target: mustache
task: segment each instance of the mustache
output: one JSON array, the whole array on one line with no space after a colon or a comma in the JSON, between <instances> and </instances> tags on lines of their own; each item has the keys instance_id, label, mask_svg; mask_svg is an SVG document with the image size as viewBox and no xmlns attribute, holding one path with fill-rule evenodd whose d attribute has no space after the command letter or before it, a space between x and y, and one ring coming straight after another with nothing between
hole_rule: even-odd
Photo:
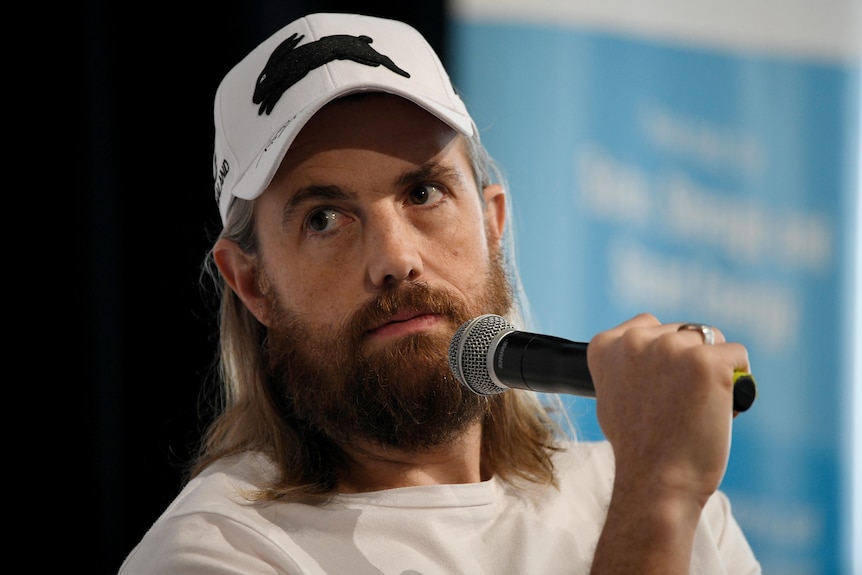
<instances>
[{"instance_id":1,"label":"mustache","mask_svg":"<svg viewBox=\"0 0 862 575\"><path fill-rule=\"evenodd\" d=\"M381 292L362 305L353 313L343 331L353 341L358 341L370 330L384 323L397 314L405 312L420 312L441 315L449 319L453 324L453 334L456 327L469 319L468 315L467 304L463 299L443 289L432 288L424 283L412 283L401 285Z\"/></svg>"}]
</instances>

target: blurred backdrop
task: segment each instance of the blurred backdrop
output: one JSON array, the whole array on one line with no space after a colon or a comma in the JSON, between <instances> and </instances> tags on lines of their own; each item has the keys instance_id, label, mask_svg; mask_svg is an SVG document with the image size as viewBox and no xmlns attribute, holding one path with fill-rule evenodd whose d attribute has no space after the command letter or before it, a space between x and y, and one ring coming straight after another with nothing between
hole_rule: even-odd
<instances>
[{"instance_id":1,"label":"blurred backdrop","mask_svg":"<svg viewBox=\"0 0 862 575\"><path fill-rule=\"evenodd\" d=\"M61 402L46 402L58 415L61 467L50 466L43 480L51 490L62 484L59 528L52 513L48 525L73 551L61 560L100 573L111 574L181 487L181 473L200 433L202 386L209 380L215 348L212 301L199 287L200 266L219 222L212 191L212 98L222 75L261 40L294 18L309 11L355 11L402 19L420 29L440 52L495 155L507 169L515 202L520 256L538 329L580 341L640 311L650 310L666 321L710 321L748 345L763 394L737 422L726 488L739 503L736 512L771 574L851 573L850 533L858 443L851 441L854 409L853 306L857 306L859 106L858 10L853 2L784 2L789 25L773 1L704 3L700 12L670 0L651 3L534 1L328 2L262 0L208 3L203 9L172 3L122 6L96 0L58 9L49 28L52 50L33 72L43 80L23 85L54 105L60 92L70 107L48 121L69 139L33 177L62 184L51 190L49 229L57 230L49 273L62 301L53 363L73 370L50 385L75 391ZM600 437L589 400L570 402L584 437Z\"/></svg>"},{"instance_id":2,"label":"blurred backdrop","mask_svg":"<svg viewBox=\"0 0 862 575\"><path fill-rule=\"evenodd\" d=\"M644 310L666 321L699 321L719 326L728 339L745 343L760 388L757 403L734 421L732 453L722 487L732 498L735 514L767 573L798 575L862 573L859 521L860 463L860 300L860 58L862 54L862 3L845 0L750 0L633 2L629 0L457 0L450 3L451 43L456 78L490 149L507 170L518 231L521 268L539 331L581 341ZM592 400L572 399L569 404L583 437L600 437Z\"/></svg>"}]
</instances>

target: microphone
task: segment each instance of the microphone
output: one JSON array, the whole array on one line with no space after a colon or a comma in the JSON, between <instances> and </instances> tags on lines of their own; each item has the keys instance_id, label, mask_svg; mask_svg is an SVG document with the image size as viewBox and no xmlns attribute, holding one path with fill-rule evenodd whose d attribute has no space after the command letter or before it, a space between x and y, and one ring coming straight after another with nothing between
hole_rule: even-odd
<instances>
[{"instance_id":1,"label":"microphone","mask_svg":"<svg viewBox=\"0 0 862 575\"><path fill-rule=\"evenodd\" d=\"M449 366L456 379L476 394L486 396L495 395L511 389L520 389L543 393L568 394L590 398L596 398L594 385L587 365L586 354L588 344L547 335L518 331L500 315L486 314L470 320L461 325L451 340L448 356ZM733 409L735 413L747 410L756 399L756 386L752 375L736 371L734 378L734 396Z\"/></svg>"}]
</instances>

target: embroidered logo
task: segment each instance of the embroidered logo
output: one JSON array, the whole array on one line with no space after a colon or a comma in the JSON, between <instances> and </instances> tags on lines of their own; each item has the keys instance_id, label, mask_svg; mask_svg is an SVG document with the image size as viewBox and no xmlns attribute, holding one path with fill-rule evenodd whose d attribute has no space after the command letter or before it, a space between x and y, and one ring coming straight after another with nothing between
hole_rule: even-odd
<instances>
[{"instance_id":1,"label":"embroidered logo","mask_svg":"<svg viewBox=\"0 0 862 575\"><path fill-rule=\"evenodd\" d=\"M230 170L230 166L226 158L222 162L220 167L218 164L218 158L214 153L213 159L215 171L217 171L215 185L216 202L219 203L221 198L224 182Z\"/></svg>"},{"instance_id":2,"label":"embroidered logo","mask_svg":"<svg viewBox=\"0 0 862 575\"><path fill-rule=\"evenodd\" d=\"M280 44L273 52L263 70L258 77L253 96L253 103L260 104L258 114L270 114L283 93L313 70L335 60L349 60L372 67L383 66L395 73L409 79L410 74L395 65L389 57L379 53L369 45L374 41L368 36L333 35L296 47L304 37L295 33Z\"/></svg>"}]
</instances>

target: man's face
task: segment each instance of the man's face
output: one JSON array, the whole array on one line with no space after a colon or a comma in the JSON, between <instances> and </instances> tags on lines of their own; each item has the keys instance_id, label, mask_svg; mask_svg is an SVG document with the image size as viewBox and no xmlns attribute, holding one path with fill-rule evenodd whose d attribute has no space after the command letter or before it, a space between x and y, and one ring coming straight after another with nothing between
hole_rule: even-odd
<instances>
[{"instance_id":1,"label":"man's face","mask_svg":"<svg viewBox=\"0 0 862 575\"><path fill-rule=\"evenodd\" d=\"M447 441L482 415L486 402L463 388L450 374L447 361L448 342L458 325L478 314L507 312L511 299L497 254L502 225L502 195L497 187L486 191L487 207L482 206L464 144L450 128L423 110L395 96L377 96L339 101L324 108L302 130L286 156L273 183L257 202L255 208L260 244L261 285L266 309L257 315L269 327L270 372L282 386L297 416L342 443L358 438L409 449L430 447Z\"/></svg>"}]
</instances>

